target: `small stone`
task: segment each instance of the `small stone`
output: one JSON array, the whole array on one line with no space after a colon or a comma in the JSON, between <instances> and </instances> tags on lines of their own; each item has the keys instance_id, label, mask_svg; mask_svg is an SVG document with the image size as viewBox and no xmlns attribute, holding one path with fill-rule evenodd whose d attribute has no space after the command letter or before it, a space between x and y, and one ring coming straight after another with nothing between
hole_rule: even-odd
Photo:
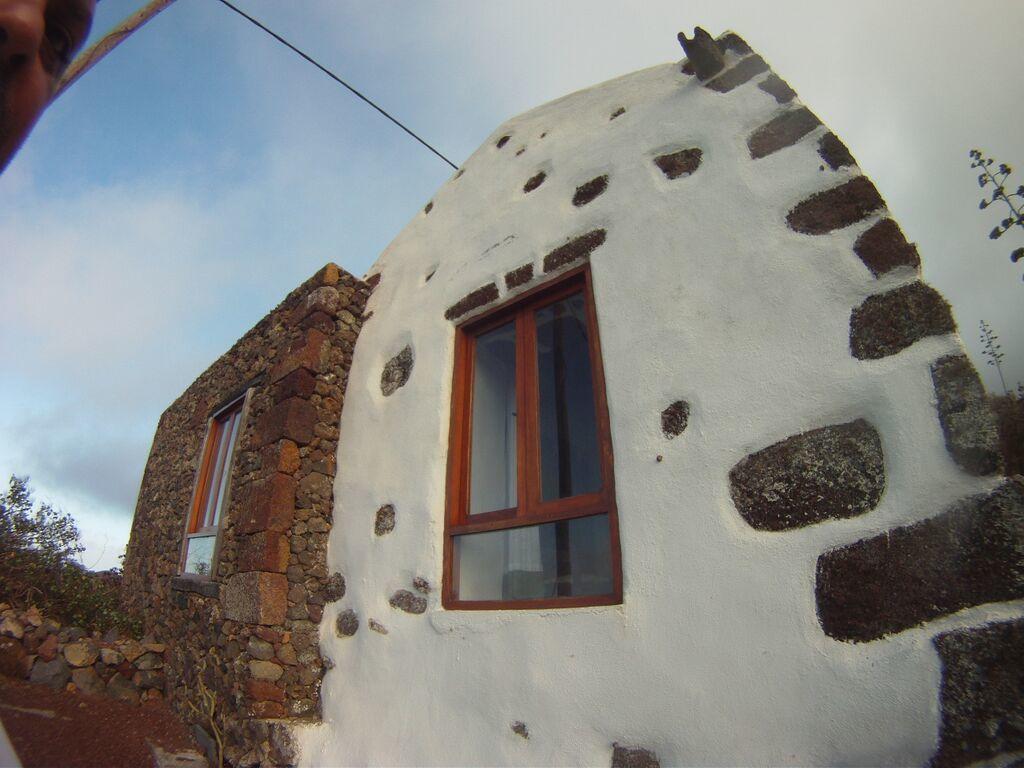
<instances>
[{"instance_id":1,"label":"small stone","mask_svg":"<svg viewBox=\"0 0 1024 768\"><path fill-rule=\"evenodd\" d=\"M281 688L270 681L262 679L251 679L246 681L246 691L250 699L257 701L276 701L282 703L285 701L285 692Z\"/></svg>"},{"instance_id":2,"label":"small stone","mask_svg":"<svg viewBox=\"0 0 1024 768\"><path fill-rule=\"evenodd\" d=\"M395 527L395 510L393 505L389 504L384 504L377 510L375 520L374 531L377 536L383 536L393 531Z\"/></svg>"},{"instance_id":3,"label":"small stone","mask_svg":"<svg viewBox=\"0 0 1024 768\"><path fill-rule=\"evenodd\" d=\"M125 660L125 658L123 654L116 650L111 648L100 648L100 659L106 665L115 667Z\"/></svg>"},{"instance_id":4,"label":"small stone","mask_svg":"<svg viewBox=\"0 0 1024 768\"><path fill-rule=\"evenodd\" d=\"M346 589L346 583L343 575L337 572L332 574L329 580L325 586L323 592L325 602L333 602L339 600L345 595Z\"/></svg>"},{"instance_id":5,"label":"small stone","mask_svg":"<svg viewBox=\"0 0 1024 768\"><path fill-rule=\"evenodd\" d=\"M141 644L133 640L128 640L119 645L120 651L128 662L133 662L146 651Z\"/></svg>"},{"instance_id":6,"label":"small stone","mask_svg":"<svg viewBox=\"0 0 1024 768\"><path fill-rule=\"evenodd\" d=\"M628 748L613 743L612 768L660 768L660 762L654 752L643 748Z\"/></svg>"},{"instance_id":7,"label":"small stone","mask_svg":"<svg viewBox=\"0 0 1024 768\"><path fill-rule=\"evenodd\" d=\"M258 660L269 660L273 658L275 654L273 645L254 636L249 639L247 647L248 653L254 658Z\"/></svg>"},{"instance_id":8,"label":"small stone","mask_svg":"<svg viewBox=\"0 0 1024 768\"><path fill-rule=\"evenodd\" d=\"M165 652L166 647L163 643L149 642L143 643L143 648L147 651L152 653L161 654Z\"/></svg>"},{"instance_id":9,"label":"small stone","mask_svg":"<svg viewBox=\"0 0 1024 768\"><path fill-rule=\"evenodd\" d=\"M52 661L58 654L59 647L57 635L49 634L43 641L37 650L40 659L47 662Z\"/></svg>"},{"instance_id":10,"label":"small stone","mask_svg":"<svg viewBox=\"0 0 1024 768\"><path fill-rule=\"evenodd\" d=\"M431 585L425 578L418 576L413 578L413 587L419 592L423 594L429 594L431 591Z\"/></svg>"},{"instance_id":11,"label":"small stone","mask_svg":"<svg viewBox=\"0 0 1024 768\"><path fill-rule=\"evenodd\" d=\"M663 433L667 438L671 439L681 434L687 428L690 409L689 405L686 401L680 400L671 404L664 409L661 414L661 425Z\"/></svg>"},{"instance_id":12,"label":"small stone","mask_svg":"<svg viewBox=\"0 0 1024 768\"><path fill-rule=\"evenodd\" d=\"M702 161L702 150L698 148L689 148L655 157L654 162L667 178L671 180L690 175L698 169Z\"/></svg>"},{"instance_id":13,"label":"small stone","mask_svg":"<svg viewBox=\"0 0 1024 768\"><path fill-rule=\"evenodd\" d=\"M289 644L283 644L276 649L276 656L278 661L285 665L293 666L298 663L296 653L293 647Z\"/></svg>"},{"instance_id":14,"label":"small stone","mask_svg":"<svg viewBox=\"0 0 1024 768\"><path fill-rule=\"evenodd\" d=\"M391 395L408 382L414 362L412 348L408 345L386 363L382 372L380 385L382 393L386 397Z\"/></svg>"},{"instance_id":15,"label":"small stone","mask_svg":"<svg viewBox=\"0 0 1024 768\"><path fill-rule=\"evenodd\" d=\"M626 110L624 107L617 107L612 113L609 118L609 120L614 120L621 115L625 114Z\"/></svg>"},{"instance_id":16,"label":"small stone","mask_svg":"<svg viewBox=\"0 0 1024 768\"><path fill-rule=\"evenodd\" d=\"M23 644L14 638L4 636L0 641L0 674L16 678L22 678L26 676L32 665L27 660L28 655ZM36 659L33 655L32 660Z\"/></svg>"},{"instance_id":17,"label":"small stone","mask_svg":"<svg viewBox=\"0 0 1024 768\"><path fill-rule=\"evenodd\" d=\"M532 177L524 184L523 191L525 193L531 192L540 186L546 178L546 172L540 171Z\"/></svg>"},{"instance_id":18,"label":"small stone","mask_svg":"<svg viewBox=\"0 0 1024 768\"><path fill-rule=\"evenodd\" d=\"M510 290L526 284L532 280L534 275L534 267L532 263L527 263L517 268L506 273L505 278L506 289Z\"/></svg>"},{"instance_id":19,"label":"small stone","mask_svg":"<svg viewBox=\"0 0 1024 768\"><path fill-rule=\"evenodd\" d=\"M820 138L818 151L819 155L828 165L833 170L837 170L842 167L856 166L856 162L846 145L833 133L829 132Z\"/></svg>"},{"instance_id":20,"label":"small stone","mask_svg":"<svg viewBox=\"0 0 1024 768\"><path fill-rule=\"evenodd\" d=\"M605 192L608 186L609 176L605 174L594 178L576 188L572 201L574 206L580 207L590 202Z\"/></svg>"},{"instance_id":21,"label":"small stone","mask_svg":"<svg viewBox=\"0 0 1024 768\"><path fill-rule=\"evenodd\" d=\"M854 357L863 360L877 359L898 353L924 337L950 334L956 329L950 306L937 291L924 283L917 281L883 293L870 296L852 311L850 321L850 349Z\"/></svg>"},{"instance_id":22,"label":"small stone","mask_svg":"<svg viewBox=\"0 0 1024 768\"><path fill-rule=\"evenodd\" d=\"M383 635L387 635L388 631L386 627L382 624L376 620L371 618L368 622L369 628L373 631Z\"/></svg>"},{"instance_id":23,"label":"small stone","mask_svg":"<svg viewBox=\"0 0 1024 768\"><path fill-rule=\"evenodd\" d=\"M90 666L95 663L99 656L99 650L92 640L82 640L65 645L63 652L64 657L70 666L75 667L83 667Z\"/></svg>"},{"instance_id":24,"label":"small stone","mask_svg":"<svg viewBox=\"0 0 1024 768\"><path fill-rule=\"evenodd\" d=\"M164 664L162 656L158 654L150 652L142 655L135 662L136 668L142 670L153 670L163 668Z\"/></svg>"},{"instance_id":25,"label":"small stone","mask_svg":"<svg viewBox=\"0 0 1024 768\"><path fill-rule=\"evenodd\" d=\"M796 95L795 91L783 80L773 73L758 84L758 88L763 91L774 97L777 103L782 104L790 102Z\"/></svg>"},{"instance_id":26,"label":"small stone","mask_svg":"<svg viewBox=\"0 0 1024 768\"><path fill-rule=\"evenodd\" d=\"M58 657L51 661L38 661L33 667L29 678L30 682L46 685L57 690L62 690L71 678L70 668L62 657Z\"/></svg>"},{"instance_id":27,"label":"small stone","mask_svg":"<svg viewBox=\"0 0 1024 768\"><path fill-rule=\"evenodd\" d=\"M359 625L359 621L358 616L354 610L350 609L346 609L339 614L336 620L336 634L340 637L348 637L352 636L357 632Z\"/></svg>"},{"instance_id":28,"label":"small stone","mask_svg":"<svg viewBox=\"0 0 1024 768\"><path fill-rule=\"evenodd\" d=\"M103 681L92 667L85 667L72 670L71 675L71 680L80 691L86 694L94 696L99 696L104 695L106 687Z\"/></svg>"},{"instance_id":29,"label":"small stone","mask_svg":"<svg viewBox=\"0 0 1024 768\"><path fill-rule=\"evenodd\" d=\"M39 610L36 606L32 605L22 616L22 623L34 627L39 627L43 624L43 619Z\"/></svg>"},{"instance_id":30,"label":"small stone","mask_svg":"<svg viewBox=\"0 0 1024 768\"><path fill-rule=\"evenodd\" d=\"M132 682L141 689L160 688L164 687L165 678L162 672L154 670L138 670L132 677Z\"/></svg>"},{"instance_id":31,"label":"small stone","mask_svg":"<svg viewBox=\"0 0 1024 768\"><path fill-rule=\"evenodd\" d=\"M253 660L248 663L249 670L252 677L256 679L275 681L279 679L283 673L283 668L279 665L273 662L261 660Z\"/></svg>"},{"instance_id":32,"label":"small stone","mask_svg":"<svg viewBox=\"0 0 1024 768\"><path fill-rule=\"evenodd\" d=\"M136 685L131 681L118 672L108 682L106 688L107 695L116 699L138 703L139 699L139 691Z\"/></svg>"},{"instance_id":33,"label":"small stone","mask_svg":"<svg viewBox=\"0 0 1024 768\"><path fill-rule=\"evenodd\" d=\"M88 634L85 630L79 627L69 626L61 629L58 633L58 639L59 643L64 644L75 642L87 636Z\"/></svg>"},{"instance_id":34,"label":"small stone","mask_svg":"<svg viewBox=\"0 0 1024 768\"><path fill-rule=\"evenodd\" d=\"M24 635L24 630L23 625L19 621L12 617L5 617L0 622L0 635L11 637L17 640L21 640Z\"/></svg>"},{"instance_id":35,"label":"small stone","mask_svg":"<svg viewBox=\"0 0 1024 768\"><path fill-rule=\"evenodd\" d=\"M395 592L389 600L389 603L392 607L410 614L423 614L426 610L427 606L427 602L426 598L415 595L411 592L403 589Z\"/></svg>"},{"instance_id":36,"label":"small stone","mask_svg":"<svg viewBox=\"0 0 1024 768\"><path fill-rule=\"evenodd\" d=\"M524 739L529 739L529 733L527 725L521 721L514 721L510 726L512 731Z\"/></svg>"},{"instance_id":37,"label":"small stone","mask_svg":"<svg viewBox=\"0 0 1024 768\"><path fill-rule=\"evenodd\" d=\"M937 400L938 414L947 449L959 466L971 474L988 475L998 472L1002 464L999 446L999 430L995 415L990 407L984 387L975 369L965 355L954 355L939 359L932 364L931 373Z\"/></svg>"}]
</instances>

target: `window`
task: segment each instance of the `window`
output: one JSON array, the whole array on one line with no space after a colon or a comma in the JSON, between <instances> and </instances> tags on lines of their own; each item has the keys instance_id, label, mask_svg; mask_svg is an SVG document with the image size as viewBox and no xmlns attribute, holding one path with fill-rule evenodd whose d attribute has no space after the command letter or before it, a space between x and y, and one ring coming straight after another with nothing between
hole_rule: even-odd
<instances>
[{"instance_id":1,"label":"window","mask_svg":"<svg viewBox=\"0 0 1024 768\"><path fill-rule=\"evenodd\" d=\"M231 464L234 448L239 432L245 398L242 397L225 407L211 419L187 524L182 559L181 572L201 576L212 576L215 550L220 521L228 499Z\"/></svg>"},{"instance_id":2,"label":"window","mask_svg":"<svg viewBox=\"0 0 1024 768\"><path fill-rule=\"evenodd\" d=\"M448 608L523 608L595 605L621 603L621 571L607 410L588 267L575 270L553 286L528 293L515 302L457 329L449 462L443 603Z\"/></svg>"}]
</instances>

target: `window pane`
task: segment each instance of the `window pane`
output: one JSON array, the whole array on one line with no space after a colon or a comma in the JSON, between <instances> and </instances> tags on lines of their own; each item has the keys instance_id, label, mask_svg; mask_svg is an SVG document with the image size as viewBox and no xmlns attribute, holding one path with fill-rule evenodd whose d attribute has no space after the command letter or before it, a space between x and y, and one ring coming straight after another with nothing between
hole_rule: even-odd
<instances>
[{"instance_id":1,"label":"window pane","mask_svg":"<svg viewBox=\"0 0 1024 768\"><path fill-rule=\"evenodd\" d=\"M241 414L241 410L236 410L231 415L229 421L225 426L223 432L226 448L224 452L224 463L220 473L221 481L216 496L216 501L210 525L217 525L221 516L227 493L230 476L231 463L239 426Z\"/></svg>"},{"instance_id":2,"label":"window pane","mask_svg":"<svg viewBox=\"0 0 1024 768\"><path fill-rule=\"evenodd\" d=\"M602 487L596 427L594 398L584 298L580 293L568 298L537 310L535 316L537 338L542 499L546 501L597 491Z\"/></svg>"},{"instance_id":3,"label":"window pane","mask_svg":"<svg viewBox=\"0 0 1024 768\"><path fill-rule=\"evenodd\" d=\"M475 339L475 363L473 384L470 499L469 514L476 514L515 507L517 502L516 413L515 360L515 327L512 321Z\"/></svg>"},{"instance_id":4,"label":"window pane","mask_svg":"<svg viewBox=\"0 0 1024 768\"><path fill-rule=\"evenodd\" d=\"M515 600L609 594L613 591L610 538L608 516L604 514L527 527L464 535L454 538L454 547L457 599L465 601L490 600Z\"/></svg>"},{"instance_id":5,"label":"window pane","mask_svg":"<svg viewBox=\"0 0 1024 768\"><path fill-rule=\"evenodd\" d=\"M202 575L211 575L215 536L196 536L186 539L187 552L184 572Z\"/></svg>"}]
</instances>

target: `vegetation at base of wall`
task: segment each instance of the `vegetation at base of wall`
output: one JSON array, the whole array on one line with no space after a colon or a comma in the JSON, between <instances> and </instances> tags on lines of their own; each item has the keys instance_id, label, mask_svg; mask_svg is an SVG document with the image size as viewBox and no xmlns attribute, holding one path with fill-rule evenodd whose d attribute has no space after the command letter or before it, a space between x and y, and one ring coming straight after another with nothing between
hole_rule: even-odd
<instances>
[{"instance_id":1,"label":"vegetation at base of wall","mask_svg":"<svg viewBox=\"0 0 1024 768\"><path fill-rule=\"evenodd\" d=\"M990 404L996 415L999 432L1000 448L1003 458L1005 475L1009 476L1024 474L1024 391L1019 387L1017 392L1001 396L990 397Z\"/></svg>"},{"instance_id":2,"label":"vegetation at base of wall","mask_svg":"<svg viewBox=\"0 0 1024 768\"><path fill-rule=\"evenodd\" d=\"M120 599L120 574L116 572L93 573L74 559L83 549L78 528L70 515L45 503L33 507L32 495L27 478L11 476L7 491L0 496L0 593L0 599L22 607L34 606L63 623L89 630L106 630L114 628L138 637L142 624L122 610Z\"/></svg>"}]
</instances>

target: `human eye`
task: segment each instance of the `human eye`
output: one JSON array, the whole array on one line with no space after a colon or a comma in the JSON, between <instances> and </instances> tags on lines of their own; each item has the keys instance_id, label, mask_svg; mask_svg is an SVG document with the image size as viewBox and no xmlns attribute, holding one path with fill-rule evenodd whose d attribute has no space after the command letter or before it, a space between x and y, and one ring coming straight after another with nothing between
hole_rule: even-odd
<instances>
[{"instance_id":1,"label":"human eye","mask_svg":"<svg viewBox=\"0 0 1024 768\"><path fill-rule=\"evenodd\" d=\"M59 24L47 22L45 36L42 48L42 62L44 67L51 75L55 75L62 71L70 62L74 47L74 42L70 33L66 28Z\"/></svg>"}]
</instances>

